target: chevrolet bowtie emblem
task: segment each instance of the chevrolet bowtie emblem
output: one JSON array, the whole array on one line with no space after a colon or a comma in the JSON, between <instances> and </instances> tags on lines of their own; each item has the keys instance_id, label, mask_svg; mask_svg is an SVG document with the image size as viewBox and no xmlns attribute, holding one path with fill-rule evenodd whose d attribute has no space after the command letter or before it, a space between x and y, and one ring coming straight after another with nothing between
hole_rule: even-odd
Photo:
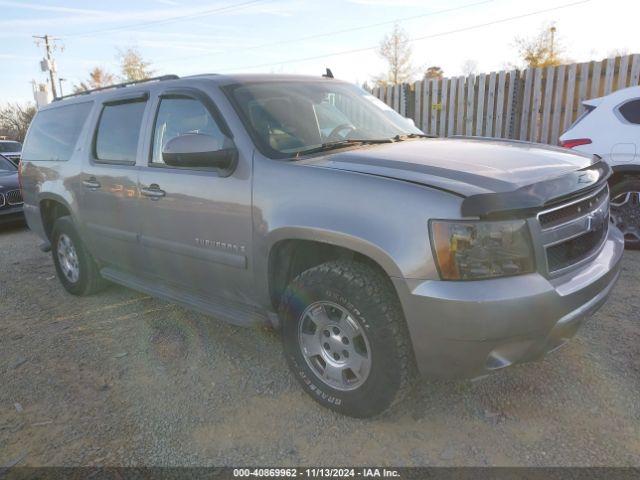
<instances>
[{"instance_id":1,"label":"chevrolet bowtie emblem","mask_svg":"<svg viewBox=\"0 0 640 480\"><path fill-rule=\"evenodd\" d=\"M587 217L587 231L590 232L594 231L601 227L603 223L604 213L601 208L591 213Z\"/></svg>"}]
</instances>

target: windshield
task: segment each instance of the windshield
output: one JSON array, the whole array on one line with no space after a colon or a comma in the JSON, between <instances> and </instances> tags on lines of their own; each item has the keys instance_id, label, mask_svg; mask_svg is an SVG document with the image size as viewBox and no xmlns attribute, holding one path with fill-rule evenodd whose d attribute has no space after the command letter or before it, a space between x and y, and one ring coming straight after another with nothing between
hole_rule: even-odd
<instances>
[{"instance_id":1,"label":"windshield","mask_svg":"<svg viewBox=\"0 0 640 480\"><path fill-rule=\"evenodd\" d=\"M0 142L0 152L19 152L22 150L22 146L19 142L15 142L11 141L6 142L2 141L4 142Z\"/></svg>"},{"instance_id":2,"label":"windshield","mask_svg":"<svg viewBox=\"0 0 640 480\"><path fill-rule=\"evenodd\" d=\"M338 142L387 140L400 135L423 134L411 121L401 116L384 103L357 86L329 80L318 82L269 82L229 86L230 95L246 127L261 151L272 158L288 158L316 149L324 144Z\"/></svg>"},{"instance_id":3,"label":"windshield","mask_svg":"<svg viewBox=\"0 0 640 480\"><path fill-rule=\"evenodd\" d=\"M12 171L10 172L16 171L17 168L16 168L14 164L5 157L1 155L0 156L0 171L4 172L7 171Z\"/></svg>"}]
</instances>

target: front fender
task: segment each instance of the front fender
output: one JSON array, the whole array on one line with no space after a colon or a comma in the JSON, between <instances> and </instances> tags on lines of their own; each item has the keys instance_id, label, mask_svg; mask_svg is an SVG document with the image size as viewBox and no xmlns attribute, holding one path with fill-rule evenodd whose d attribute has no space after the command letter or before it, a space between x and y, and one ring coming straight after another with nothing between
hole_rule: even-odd
<instances>
[{"instance_id":1,"label":"front fender","mask_svg":"<svg viewBox=\"0 0 640 480\"><path fill-rule=\"evenodd\" d=\"M255 269L260 294L268 299L268 260L271 249L280 241L293 239L308 240L330 244L357 252L375 261L390 277L410 279L439 279L431 252L428 223L431 218L459 218L461 198L432 188L404 181L360 173L310 166L294 162L278 162L257 158L254 164L254 199L253 206Z\"/></svg>"}]
</instances>

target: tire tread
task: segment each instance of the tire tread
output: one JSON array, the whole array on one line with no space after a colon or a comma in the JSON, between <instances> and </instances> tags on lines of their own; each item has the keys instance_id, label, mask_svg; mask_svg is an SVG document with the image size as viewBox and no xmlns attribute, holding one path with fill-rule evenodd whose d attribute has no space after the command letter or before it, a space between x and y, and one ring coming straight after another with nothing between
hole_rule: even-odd
<instances>
[{"instance_id":1,"label":"tire tread","mask_svg":"<svg viewBox=\"0 0 640 480\"><path fill-rule=\"evenodd\" d=\"M343 260L335 260L318 265L303 272L294 279L284 293L280 307L280 315L283 320L288 318L287 313L291 311L295 296L298 291L325 285L328 279L343 279L348 285L352 286L355 293L355 304L358 300L369 301L369 306L380 312L379 319L383 321L386 328L381 330L388 332L388 341L394 344L397 358L399 385L396 395L389 407L393 406L404 398L410 389L416 370L414 357L408 331L400 303L390 280L369 265L359 262Z\"/></svg>"}]
</instances>

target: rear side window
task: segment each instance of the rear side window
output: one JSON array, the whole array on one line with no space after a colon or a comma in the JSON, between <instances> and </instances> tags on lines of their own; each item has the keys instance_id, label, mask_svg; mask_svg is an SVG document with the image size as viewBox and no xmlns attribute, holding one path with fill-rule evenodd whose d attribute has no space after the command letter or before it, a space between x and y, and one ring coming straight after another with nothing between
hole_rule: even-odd
<instances>
[{"instance_id":1,"label":"rear side window","mask_svg":"<svg viewBox=\"0 0 640 480\"><path fill-rule=\"evenodd\" d=\"M19 152L22 150L22 146L19 142L7 141L0 141L0 153L4 153Z\"/></svg>"},{"instance_id":2,"label":"rear side window","mask_svg":"<svg viewBox=\"0 0 640 480\"><path fill-rule=\"evenodd\" d=\"M628 102L623 105L619 108L620 113L627 122L634 124L640 124L640 99L636 99Z\"/></svg>"},{"instance_id":3,"label":"rear side window","mask_svg":"<svg viewBox=\"0 0 640 480\"><path fill-rule=\"evenodd\" d=\"M92 101L44 110L38 113L31 124L22 154L23 160L32 161L68 161L72 155L82 129L93 105Z\"/></svg>"},{"instance_id":4,"label":"rear side window","mask_svg":"<svg viewBox=\"0 0 640 480\"><path fill-rule=\"evenodd\" d=\"M97 129L95 144L95 156L98 161L109 163L135 163L143 115L145 110L146 102L138 101L104 106Z\"/></svg>"}]
</instances>

